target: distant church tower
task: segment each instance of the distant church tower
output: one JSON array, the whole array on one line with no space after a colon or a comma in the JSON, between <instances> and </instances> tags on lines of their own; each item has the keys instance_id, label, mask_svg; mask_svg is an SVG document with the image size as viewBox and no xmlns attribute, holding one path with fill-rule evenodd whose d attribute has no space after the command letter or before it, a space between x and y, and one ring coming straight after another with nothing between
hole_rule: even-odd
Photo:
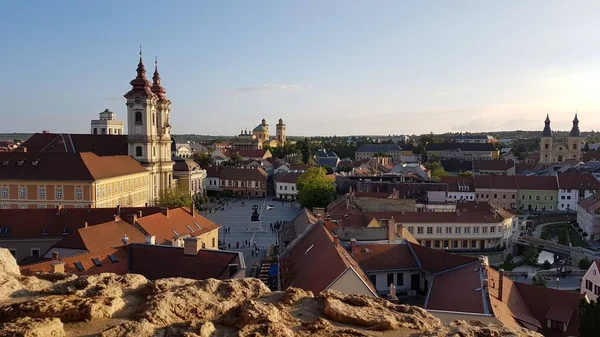
<instances>
[{"instance_id":1,"label":"distant church tower","mask_svg":"<svg viewBox=\"0 0 600 337\"><path fill-rule=\"evenodd\" d=\"M124 135L124 122L116 120L116 114L108 109L105 109L103 112L99 113L99 119L91 121L91 134L99 134L120 135Z\"/></svg>"},{"instance_id":2,"label":"distant church tower","mask_svg":"<svg viewBox=\"0 0 600 337\"><path fill-rule=\"evenodd\" d=\"M277 125L276 126L276 138L279 142L281 147L282 146L286 143L286 127L281 118L280 118Z\"/></svg>"},{"instance_id":3,"label":"distant church tower","mask_svg":"<svg viewBox=\"0 0 600 337\"><path fill-rule=\"evenodd\" d=\"M151 172L149 185L150 189L150 200L156 200L162 191L172 188L173 170L174 163L171 159L170 111L171 103L166 96L166 91L161 85L156 63L152 86L146 78L146 71L142 59L142 55L140 50L140 57L137 69L137 77L130 82L132 89L123 96L127 99L128 152L130 156L136 159Z\"/></svg>"},{"instance_id":4,"label":"distant church tower","mask_svg":"<svg viewBox=\"0 0 600 337\"><path fill-rule=\"evenodd\" d=\"M261 122L261 124L266 130L267 136L267 140L269 137L269 125L267 124L265 119L263 118Z\"/></svg>"},{"instance_id":5,"label":"distant church tower","mask_svg":"<svg viewBox=\"0 0 600 337\"><path fill-rule=\"evenodd\" d=\"M552 132L550 125L551 122L548 114L545 122L545 126L542 133L540 141L540 162L545 163L551 163L562 162L566 160L581 160L582 156L581 148L582 140L581 134L579 128L579 121L576 113L574 118L572 128L567 139L555 139Z\"/></svg>"}]
</instances>

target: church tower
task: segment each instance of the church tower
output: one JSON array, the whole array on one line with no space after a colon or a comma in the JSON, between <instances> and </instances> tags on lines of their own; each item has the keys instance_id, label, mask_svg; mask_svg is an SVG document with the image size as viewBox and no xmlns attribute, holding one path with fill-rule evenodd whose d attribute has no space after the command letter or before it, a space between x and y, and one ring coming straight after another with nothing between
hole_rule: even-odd
<instances>
[{"instance_id":1,"label":"church tower","mask_svg":"<svg viewBox=\"0 0 600 337\"><path fill-rule=\"evenodd\" d=\"M574 159L581 160L582 154L581 150L582 139L579 127L579 122L578 117L576 112L573 122L572 128L569 134L568 143L569 159Z\"/></svg>"},{"instance_id":2,"label":"church tower","mask_svg":"<svg viewBox=\"0 0 600 337\"><path fill-rule=\"evenodd\" d=\"M276 138L279 142L279 145L282 146L286 143L286 127L281 118L280 118L277 125L276 126Z\"/></svg>"},{"instance_id":3,"label":"church tower","mask_svg":"<svg viewBox=\"0 0 600 337\"><path fill-rule=\"evenodd\" d=\"M158 198L161 192L172 187L173 171L174 164L171 160L170 149L171 144L170 127L169 122L171 101L166 98L166 90L161 86L157 66L155 70L152 86L146 78L146 72L140 49L140 57L137 69L137 77L130 82L132 89L125 94L127 110L128 142L128 149L129 155L136 159L151 172L149 185L150 193L150 200L154 201Z\"/></svg>"},{"instance_id":4,"label":"church tower","mask_svg":"<svg viewBox=\"0 0 600 337\"><path fill-rule=\"evenodd\" d=\"M542 133L540 143L540 162L554 162L553 155L553 140L552 131L550 125L551 122L548 114L545 122L545 126Z\"/></svg>"},{"instance_id":5,"label":"church tower","mask_svg":"<svg viewBox=\"0 0 600 337\"><path fill-rule=\"evenodd\" d=\"M269 133L269 125L265 122L267 121L263 118L261 122L261 124L266 130L267 135L267 139L268 139L270 134Z\"/></svg>"}]
</instances>

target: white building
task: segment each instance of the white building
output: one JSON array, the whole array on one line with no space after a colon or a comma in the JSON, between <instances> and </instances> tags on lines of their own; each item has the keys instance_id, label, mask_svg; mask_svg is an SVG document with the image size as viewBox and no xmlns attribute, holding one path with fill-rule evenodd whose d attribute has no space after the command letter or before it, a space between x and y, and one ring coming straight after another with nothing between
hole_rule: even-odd
<instances>
[{"instance_id":1,"label":"white building","mask_svg":"<svg viewBox=\"0 0 600 337\"><path fill-rule=\"evenodd\" d=\"M124 125L123 121L118 121L116 118L116 114L108 109L105 109L103 112L99 113L99 120L91 120L91 134L95 134L124 135Z\"/></svg>"},{"instance_id":2,"label":"white building","mask_svg":"<svg viewBox=\"0 0 600 337\"><path fill-rule=\"evenodd\" d=\"M220 180L218 174L218 168L215 166L209 166L206 171L206 177L203 185L207 192L208 191L221 191L220 182Z\"/></svg>"},{"instance_id":3,"label":"white building","mask_svg":"<svg viewBox=\"0 0 600 337\"><path fill-rule=\"evenodd\" d=\"M597 262L594 261L583 276L581 280L580 288L581 294L585 294L590 301L597 301L597 299L600 295L600 268Z\"/></svg>"},{"instance_id":4,"label":"white building","mask_svg":"<svg viewBox=\"0 0 600 337\"><path fill-rule=\"evenodd\" d=\"M285 172L279 173L274 176L275 188L275 193L277 198L283 200L296 200L298 191L297 192L296 182L298 178L303 172L299 171L291 171L289 172Z\"/></svg>"},{"instance_id":5,"label":"white building","mask_svg":"<svg viewBox=\"0 0 600 337\"><path fill-rule=\"evenodd\" d=\"M470 177L446 176L447 177L442 177L440 182L448 184L447 195L447 201L472 201L476 200L476 196L474 184L474 180Z\"/></svg>"},{"instance_id":6,"label":"white building","mask_svg":"<svg viewBox=\"0 0 600 337\"><path fill-rule=\"evenodd\" d=\"M559 211L574 211L579 210L577 206L578 202L591 196L600 190L600 183L591 173L564 173L557 175L558 189L558 203L557 207Z\"/></svg>"},{"instance_id":7,"label":"white building","mask_svg":"<svg viewBox=\"0 0 600 337\"><path fill-rule=\"evenodd\" d=\"M588 234L587 239L597 240L600 236L600 194L596 194L578 202L577 207L577 221L578 225L582 228L584 232Z\"/></svg>"},{"instance_id":8,"label":"white building","mask_svg":"<svg viewBox=\"0 0 600 337\"><path fill-rule=\"evenodd\" d=\"M150 171L151 187L150 200L156 200L162 191L173 188L175 183L173 179L173 167L174 163L171 159L171 145L172 141L170 132L171 126L170 122L171 102L166 96L166 90L162 87L159 73L156 65L152 84L146 79L146 71L140 51L140 59L136 70L137 76L130 83L133 88L125 94L128 118L127 122L128 128L128 133L127 137L129 154Z\"/></svg>"}]
</instances>

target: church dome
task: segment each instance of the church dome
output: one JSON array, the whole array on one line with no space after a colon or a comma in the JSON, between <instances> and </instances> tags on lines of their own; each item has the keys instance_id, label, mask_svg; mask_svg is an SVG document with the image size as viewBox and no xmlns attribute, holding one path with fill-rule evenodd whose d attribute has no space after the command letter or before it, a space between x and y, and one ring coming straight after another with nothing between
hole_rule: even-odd
<instances>
[{"instance_id":1,"label":"church dome","mask_svg":"<svg viewBox=\"0 0 600 337\"><path fill-rule=\"evenodd\" d=\"M253 129L253 132L258 132L262 133L267 131L266 129L263 125L259 125Z\"/></svg>"}]
</instances>

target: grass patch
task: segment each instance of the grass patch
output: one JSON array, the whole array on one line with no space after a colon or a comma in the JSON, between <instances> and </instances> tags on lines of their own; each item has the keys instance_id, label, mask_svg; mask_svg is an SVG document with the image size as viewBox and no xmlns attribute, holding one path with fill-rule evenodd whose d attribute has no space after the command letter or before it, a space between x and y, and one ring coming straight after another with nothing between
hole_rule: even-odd
<instances>
[{"instance_id":1,"label":"grass patch","mask_svg":"<svg viewBox=\"0 0 600 337\"><path fill-rule=\"evenodd\" d=\"M571 228L570 233L569 231L571 243L573 247L578 247L589 248L589 246L586 241L582 238L579 232L573 228Z\"/></svg>"},{"instance_id":2,"label":"grass patch","mask_svg":"<svg viewBox=\"0 0 600 337\"><path fill-rule=\"evenodd\" d=\"M542 229L541 238L545 240L554 241L560 244L568 245L568 232L569 224L552 224L546 226Z\"/></svg>"}]
</instances>

